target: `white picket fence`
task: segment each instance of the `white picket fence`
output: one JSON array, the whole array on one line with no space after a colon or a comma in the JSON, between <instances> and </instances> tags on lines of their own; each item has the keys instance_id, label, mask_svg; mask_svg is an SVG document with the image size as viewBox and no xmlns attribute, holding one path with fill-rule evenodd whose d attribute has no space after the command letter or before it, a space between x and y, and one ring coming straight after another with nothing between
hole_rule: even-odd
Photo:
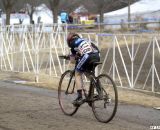
<instances>
[{"instance_id":1,"label":"white picket fence","mask_svg":"<svg viewBox=\"0 0 160 130\"><path fill-rule=\"evenodd\" d=\"M100 47L101 53L101 61L103 62L102 66L98 66L98 73L107 73L111 75L115 81L117 85L121 87L125 87L133 89L137 89L145 91L150 91L156 93L160 93L160 35L158 34L111 34L103 33L105 34L89 33L79 33L82 37L92 41ZM40 74L48 74L52 76L59 77L66 69L70 68L70 63L67 61L59 59L58 55L64 55L70 53L66 43L66 37L68 33L67 25L62 26L58 25L46 25L26 26L15 26L1 27L0 32L0 67L1 71L27 72L34 73L37 80Z\"/></svg>"}]
</instances>

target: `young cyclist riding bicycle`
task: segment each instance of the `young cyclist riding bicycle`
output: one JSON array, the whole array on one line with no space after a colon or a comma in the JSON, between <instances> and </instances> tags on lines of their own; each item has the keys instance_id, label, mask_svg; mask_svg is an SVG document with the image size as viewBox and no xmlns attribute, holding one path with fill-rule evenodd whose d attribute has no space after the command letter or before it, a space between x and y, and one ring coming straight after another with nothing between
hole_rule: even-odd
<instances>
[{"instance_id":1,"label":"young cyclist riding bicycle","mask_svg":"<svg viewBox=\"0 0 160 130\"><path fill-rule=\"evenodd\" d=\"M82 76L83 72L90 70L92 70L94 61L95 62L99 62L100 61L100 57L99 50L96 45L91 42L84 39L79 36L78 34L74 33L69 33L69 34L67 38L67 42L68 46L71 50L71 56L69 57L75 57L79 56L78 61L76 61L75 78L76 85L77 89L77 97L74 101L73 104L78 105L76 104L81 104L83 98L82 97L82 91L83 85Z\"/></svg>"}]
</instances>

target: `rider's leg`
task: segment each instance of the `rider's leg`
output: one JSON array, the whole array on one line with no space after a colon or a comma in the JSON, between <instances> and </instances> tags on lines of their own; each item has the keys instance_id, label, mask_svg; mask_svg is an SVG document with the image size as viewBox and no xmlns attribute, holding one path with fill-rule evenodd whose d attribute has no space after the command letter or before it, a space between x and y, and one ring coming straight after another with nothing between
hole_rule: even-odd
<instances>
[{"instance_id":1,"label":"rider's leg","mask_svg":"<svg viewBox=\"0 0 160 130\"><path fill-rule=\"evenodd\" d=\"M78 62L76 66L75 73L75 78L77 89L77 94L78 96L76 100L75 101L81 102L82 100L82 90L83 86L82 73L83 75L84 66L86 62L89 57L89 55L87 54L83 55L82 57Z\"/></svg>"},{"instance_id":2,"label":"rider's leg","mask_svg":"<svg viewBox=\"0 0 160 130\"><path fill-rule=\"evenodd\" d=\"M77 96L78 99L82 98L82 87L83 83L82 78L82 73L77 71L75 71L75 79L77 91L77 94L78 98Z\"/></svg>"}]
</instances>

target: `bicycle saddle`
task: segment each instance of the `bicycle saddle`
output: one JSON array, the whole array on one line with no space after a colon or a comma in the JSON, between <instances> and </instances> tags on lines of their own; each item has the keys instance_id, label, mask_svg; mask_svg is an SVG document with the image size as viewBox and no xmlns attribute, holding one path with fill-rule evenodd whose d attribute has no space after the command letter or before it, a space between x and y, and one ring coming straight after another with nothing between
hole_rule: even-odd
<instances>
[{"instance_id":1,"label":"bicycle saddle","mask_svg":"<svg viewBox=\"0 0 160 130\"><path fill-rule=\"evenodd\" d=\"M96 66L103 63L101 62L95 62L94 61L93 66Z\"/></svg>"}]
</instances>

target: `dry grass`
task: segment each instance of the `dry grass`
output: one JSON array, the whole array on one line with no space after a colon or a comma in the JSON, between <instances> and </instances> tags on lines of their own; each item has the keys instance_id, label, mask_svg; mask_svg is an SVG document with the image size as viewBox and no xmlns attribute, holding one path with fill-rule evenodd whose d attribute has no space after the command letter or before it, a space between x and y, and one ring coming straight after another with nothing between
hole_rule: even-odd
<instances>
[{"instance_id":1,"label":"dry grass","mask_svg":"<svg viewBox=\"0 0 160 130\"><path fill-rule=\"evenodd\" d=\"M37 83L33 82L33 79L35 79L35 75L30 73L21 73L1 72L0 77L1 80L9 80L13 81L18 80L24 80L29 82L24 82L24 84L33 86L46 88L51 89L56 89L57 91L59 80L59 78L55 78L47 75L40 75L39 77L40 83ZM118 88L118 92L119 100L120 102L124 102L130 104L134 104L146 106L153 107L159 107L160 105L160 101L159 103L160 97L149 94L144 93L131 90L126 89Z\"/></svg>"},{"instance_id":2,"label":"dry grass","mask_svg":"<svg viewBox=\"0 0 160 130\"><path fill-rule=\"evenodd\" d=\"M103 35L99 37L99 47L102 49L106 48L113 47L113 43L115 42L115 46L117 46L118 43L121 46L125 46L126 42L128 46L129 45L130 45L134 43L135 44L139 44L139 43L143 44L150 43L153 37L153 36L157 36L158 39L158 34L152 34L154 35L148 34L143 33L141 34L134 34L136 35L132 34L131 35L123 34L115 34L116 37L116 41L114 41L115 39L113 39L114 34L110 36L108 36L110 35L106 36L102 34Z\"/></svg>"},{"instance_id":3,"label":"dry grass","mask_svg":"<svg viewBox=\"0 0 160 130\"><path fill-rule=\"evenodd\" d=\"M152 94L142 93L144 92L138 92L133 90L121 89L122 88L118 89L119 100L123 102L126 102L130 104L135 104L144 106L155 107L159 107L160 105L160 97L156 96Z\"/></svg>"}]
</instances>

